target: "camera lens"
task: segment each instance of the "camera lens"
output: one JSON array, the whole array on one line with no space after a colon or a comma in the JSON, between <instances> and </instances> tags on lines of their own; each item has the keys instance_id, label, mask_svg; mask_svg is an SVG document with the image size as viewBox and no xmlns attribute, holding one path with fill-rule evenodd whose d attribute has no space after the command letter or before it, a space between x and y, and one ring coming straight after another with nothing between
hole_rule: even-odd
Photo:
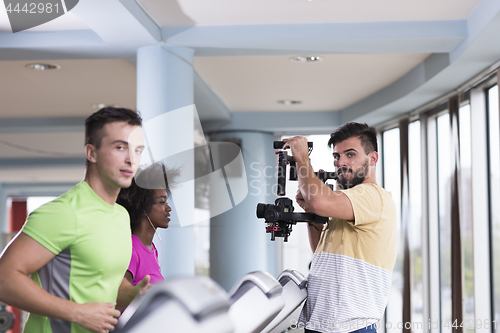
<instances>
[{"instance_id":1,"label":"camera lens","mask_svg":"<svg viewBox=\"0 0 500 333\"><path fill-rule=\"evenodd\" d=\"M266 212L266 206L268 205L261 203L260 202L257 206L257 208L256 212L257 218L264 218L265 210Z\"/></svg>"}]
</instances>

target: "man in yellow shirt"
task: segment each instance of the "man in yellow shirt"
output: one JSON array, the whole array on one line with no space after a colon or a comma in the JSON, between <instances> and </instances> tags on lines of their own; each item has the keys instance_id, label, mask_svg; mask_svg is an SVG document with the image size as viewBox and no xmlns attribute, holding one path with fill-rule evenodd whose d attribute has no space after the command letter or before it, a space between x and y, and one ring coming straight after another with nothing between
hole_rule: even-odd
<instances>
[{"instance_id":1,"label":"man in yellow shirt","mask_svg":"<svg viewBox=\"0 0 500 333\"><path fill-rule=\"evenodd\" d=\"M308 297L298 323L298 328L305 328L305 332L340 333L356 332L363 333L376 333L375 325L382 317L389 298L392 278L392 272L396 258L396 235L397 225L396 208L390 193L377 185L375 168L378 158L376 133L374 129L365 124L347 123L332 133L328 144L333 148L334 165L339 176L337 183L338 191L332 191L315 175L309 160L307 142L304 137L294 137L286 140L283 149L291 148L297 167L299 188L296 199L300 206L306 211L331 218L322 229L315 225L310 225L308 229L310 246L314 253L308 284Z\"/></svg>"}]
</instances>

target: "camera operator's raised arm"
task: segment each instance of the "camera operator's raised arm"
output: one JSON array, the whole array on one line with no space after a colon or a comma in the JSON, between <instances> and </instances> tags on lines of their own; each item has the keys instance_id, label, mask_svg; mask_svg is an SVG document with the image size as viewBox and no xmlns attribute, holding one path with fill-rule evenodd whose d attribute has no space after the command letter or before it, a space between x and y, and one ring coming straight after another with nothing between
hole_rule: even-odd
<instances>
[{"instance_id":1,"label":"camera operator's raised arm","mask_svg":"<svg viewBox=\"0 0 500 333\"><path fill-rule=\"evenodd\" d=\"M352 221L354 220L354 215L352 205L348 197L340 191L333 191L318 178L315 174L309 159L307 141L304 137L298 136L282 140L285 142L283 149L290 148L293 156L296 163L296 167L299 184L299 189L306 204L311 208L313 212L321 216L325 216Z\"/></svg>"}]
</instances>

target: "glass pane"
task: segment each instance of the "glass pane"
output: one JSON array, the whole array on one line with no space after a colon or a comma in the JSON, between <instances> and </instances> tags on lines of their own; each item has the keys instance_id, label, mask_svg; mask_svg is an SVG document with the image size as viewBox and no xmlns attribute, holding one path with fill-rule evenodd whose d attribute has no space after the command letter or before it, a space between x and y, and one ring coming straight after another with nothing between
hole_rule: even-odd
<instances>
[{"instance_id":1,"label":"glass pane","mask_svg":"<svg viewBox=\"0 0 500 333\"><path fill-rule=\"evenodd\" d=\"M471 174L471 116L471 109L469 104L460 108L459 112L460 146L460 208L461 238L463 258L463 278L464 284L463 293L463 309L464 323L474 323L474 311L473 251L472 210L472 199L471 195L472 191ZM465 333L471 333L475 332L474 325L465 325L466 329Z\"/></svg>"},{"instance_id":2,"label":"glass pane","mask_svg":"<svg viewBox=\"0 0 500 333\"><path fill-rule=\"evenodd\" d=\"M490 198L492 233L493 279L494 301L494 317L495 321L500 321L500 204L500 153L499 114L499 105L498 86L495 86L488 90L488 112L490 171L489 179L490 183Z\"/></svg>"},{"instance_id":3,"label":"glass pane","mask_svg":"<svg viewBox=\"0 0 500 333\"><path fill-rule=\"evenodd\" d=\"M409 126L409 218L408 233L410 257L411 269L411 293L412 311L411 315L412 327L412 331L415 333L423 332L423 325L424 321L423 314L423 293L422 238L422 199L421 186L422 182L421 171L421 151L420 128L420 121L414 121Z\"/></svg>"},{"instance_id":4,"label":"glass pane","mask_svg":"<svg viewBox=\"0 0 500 333\"><path fill-rule=\"evenodd\" d=\"M57 198L56 196L38 196L34 197L28 197L27 200L27 207L28 215L35 210L46 203L47 203Z\"/></svg>"},{"instance_id":5,"label":"glass pane","mask_svg":"<svg viewBox=\"0 0 500 333\"><path fill-rule=\"evenodd\" d=\"M438 198L439 220L439 242L440 264L440 279L441 301L441 325L443 333L451 333L452 313L451 268L451 204L452 156L450 147L450 123L449 114L445 114L437 118L437 129L438 175Z\"/></svg>"},{"instance_id":6,"label":"glass pane","mask_svg":"<svg viewBox=\"0 0 500 333\"><path fill-rule=\"evenodd\" d=\"M401 225L400 214L401 200L400 171L400 135L399 128L383 132L383 162L384 188L391 193L397 208L397 214L398 220L397 224L398 246L398 253L393 273L393 280L391 293L386 311L387 319L386 325L388 333L401 333L403 299L402 295L404 275L403 274L403 262L404 258L403 245L401 234Z\"/></svg>"}]
</instances>

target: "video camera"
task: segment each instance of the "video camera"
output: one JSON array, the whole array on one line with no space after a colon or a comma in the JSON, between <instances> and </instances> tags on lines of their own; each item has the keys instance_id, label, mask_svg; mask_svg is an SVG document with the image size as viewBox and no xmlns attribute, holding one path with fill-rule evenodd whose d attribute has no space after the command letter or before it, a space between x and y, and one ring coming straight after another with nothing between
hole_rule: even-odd
<instances>
[{"instance_id":1,"label":"video camera","mask_svg":"<svg viewBox=\"0 0 500 333\"><path fill-rule=\"evenodd\" d=\"M266 232L271 234L271 240L274 241L276 237L284 237L284 241L287 242L292 230L292 226L299 222L306 222L310 223L323 224L328 221L328 217L323 217L313 213L294 213L293 201L287 197L283 197L286 193L286 166L290 164L290 170L289 181L297 181L297 175L296 164L293 156L289 156L286 151L278 151L278 168L277 191L278 198L275 200L275 204L268 204L258 203L256 212L257 218L264 218L267 225ZM321 170L315 173L324 183L329 179L338 179L336 172L328 172ZM274 149L281 149L285 143L281 141L274 141L273 145ZM311 153L313 146L313 142L308 142L309 154ZM329 185L331 189L333 185Z\"/></svg>"}]
</instances>

